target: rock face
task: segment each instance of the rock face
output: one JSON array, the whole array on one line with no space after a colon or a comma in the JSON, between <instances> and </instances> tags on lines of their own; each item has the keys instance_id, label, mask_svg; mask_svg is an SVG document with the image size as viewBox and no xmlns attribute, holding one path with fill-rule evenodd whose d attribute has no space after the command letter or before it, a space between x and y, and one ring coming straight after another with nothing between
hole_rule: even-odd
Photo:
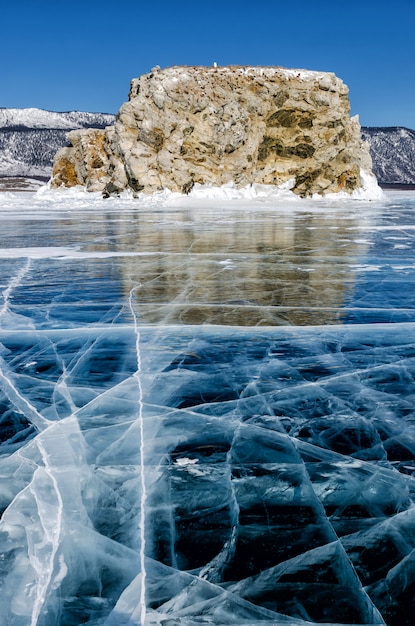
<instances>
[{"instance_id":1,"label":"rock face","mask_svg":"<svg viewBox=\"0 0 415 626\"><path fill-rule=\"evenodd\" d=\"M103 130L78 130L67 134L72 147L61 150L56 156L51 183L53 187L83 185L90 191L102 191L106 196L129 188L134 192L152 193L163 188L188 194L195 183L221 185L232 181L240 187L253 183L278 185L292 179L294 192L302 196L318 193L345 191L350 192L361 186L360 170L371 171L371 161L367 145L362 142L358 118L351 118L347 87L335 74L273 67L237 67L174 67L161 70L157 69L132 81L128 102L122 105L114 126Z\"/></svg>"}]
</instances>

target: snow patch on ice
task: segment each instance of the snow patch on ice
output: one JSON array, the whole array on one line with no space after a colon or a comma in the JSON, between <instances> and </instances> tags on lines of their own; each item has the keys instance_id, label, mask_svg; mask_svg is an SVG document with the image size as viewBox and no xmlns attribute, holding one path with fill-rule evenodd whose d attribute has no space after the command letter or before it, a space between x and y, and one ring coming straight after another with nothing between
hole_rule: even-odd
<instances>
[{"instance_id":1,"label":"snow patch on ice","mask_svg":"<svg viewBox=\"0 0 415 626\"><path fill-rule=\"evenodd\" d=\"M175 463L176 465L183 466L192 465L198 463L198 459L192 459L185 457L184 457L176 460Z\"/></svg>"}]
</instances>

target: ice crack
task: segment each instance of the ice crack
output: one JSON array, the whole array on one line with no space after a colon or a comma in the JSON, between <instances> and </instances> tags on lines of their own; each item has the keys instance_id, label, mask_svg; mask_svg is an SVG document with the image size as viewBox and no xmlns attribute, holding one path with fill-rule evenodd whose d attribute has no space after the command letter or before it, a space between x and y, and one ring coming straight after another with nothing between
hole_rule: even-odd
<instances>
[{"instance_id":1,"label":"ice crack","mask_svg":"<svg viewBox=\"0 0 415 626\"><path fill-rule=\"evenodd\" d=\"M3 318L9 311L9 305L12 295L13 291L19 286L24 277L30 269L31 264L31 260L29 257L16 275L10 282L6 289L2 293L4 300L3 305L0 310L0 323Z\"/></svg>"},{"instance_id":2,"label":"ice crack","mask_svg":"<svg viewBox=\"0 0 415 626\"><path fill-rule=\"evenodd\" d=\"M145 483L144 448L143 398L143 394L141 380L141 363L140 334L138 324L138 320L133 303L133 296L135 291L139 286L130 289L129 300L129 306L134 322L134 328L136 340L135 346L136 350L137 369L134 374L134 378L136 379L138 388L138 412L139 432L140 440L139 444L140 450L140 469L139 473L141 494L140 497L140 518L139 522L140 544L140 564L141 580L139 604L140 624L144 626L146 615L146 580L145 557L145 508L147 496Z\"/></svg>"},{"instance_id":3,"label":"ice crack","mask_svg":"<svg viewBox=\"0 0 415 626\"><path fill-rule=\"evenodd\" d=\"M52 495L47 500L47 508L42 500L44 496L36 480L34 480L32 491L34 497L38 505L38 511L44 535L43 541L33 546L32 564L37 574L36 596L31 619L31 626L37 626L39 618L49 591L52 585L65 577L67 569L62 556L59 562L57 577L54 581L56 574L56 560L61 534L63 510L63 503L57 480L50 464L48 455L40 438L36 441L46 468L38 468L37 473L45 472L49 478L52 489ZM54 508L55 515L50 515L50 507ZM45 559L48 563L48 567L45 567Z\"/></svg>"},{"instance_id":4,"label":"ice crack","mask_svg":"<svg viewBox=\"0 0 415 626\"><path fill-rule=\"evenodd\" d=\"M26 399L19 391L12 381L12 374L7 364L1 356L0 358L0 385L9 401L16 407L17 411L23 414L39 431L43 430L49 426L50 422L38 412L35 406Z\"/></svg>"}]
</instances>

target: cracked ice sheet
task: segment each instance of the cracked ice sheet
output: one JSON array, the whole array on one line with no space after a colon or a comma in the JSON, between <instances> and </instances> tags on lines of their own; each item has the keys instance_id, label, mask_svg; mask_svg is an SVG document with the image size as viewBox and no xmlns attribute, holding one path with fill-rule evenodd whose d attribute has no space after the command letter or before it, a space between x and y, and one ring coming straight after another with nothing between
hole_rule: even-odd
<instances>
[{"instance_id":1,"label":"cracked ice sheet","mask_svg":"<svg viewBox=\"0 0 415 626\"><path fill-rule=\"evenodd\" d=\"M44 204L15 218L7 213L1 245L1 354L0 538L1 616L11 626L158 624L183 626L199 624L412 624L414 577L413 463L414 324L374 325L367 322L413 320L413 208L406 198L374 210L310 205L308 209L238 211L149 210L122 200L95 208L57 201L55 214ZM360 324L342 326L343 320Z\"/></svg>"},{"instance_id":2,"label":"cracked ice sheet","mask_svg":"<svg viewBox=\"0 0 415 626\"><path fill-rule=\"evenodd\" d=\"M413 390L406 382L415 365L415 329L412 324L320 328L234 329L207 327L140 328L140 343L144 458L140 458L139 393L136 372L136 333L129 327L0 334L9 385L4 387L2 402L8 409L8 427L17 433L2 445L6 451L0 458L1 485L3 576L2 613L11 623L90 624L139 624L142 573L140 569L140 471L145 469L145 526L146 624L308 623L382 624L378 608L399 615L402 600L407 603L410 590L398 581L412 579L414 445L409 435L413 417ZM46 415L50 423L30 430L31 415ZM22 397L32 408L23 420ZM385 608L385 584L391 603ZM106 376L97 375L97 362Z\"/></svg>"}]
</instances>

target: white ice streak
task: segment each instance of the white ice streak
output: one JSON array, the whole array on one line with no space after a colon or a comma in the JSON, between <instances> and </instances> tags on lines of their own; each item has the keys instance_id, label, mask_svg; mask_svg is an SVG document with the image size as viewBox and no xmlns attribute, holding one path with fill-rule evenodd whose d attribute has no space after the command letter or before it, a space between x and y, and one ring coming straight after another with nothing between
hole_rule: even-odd
<instances>
[{"instance_id":1,"label":"white ice streak","mask_svg":"<svg viewBox=\"0 0 415 626\"><path fill-rule=\"evenodd\" d=\"M20 285L24 277L30 269L31 264L31 260L27 259L26 263L22 266L14 278L10 282L6 289L2 291L3 299L3 305L0 310L0 326L2 325L2 321L4 317L9 311L9 305L12 294L16 287Z\"/></svg>"},{"instance_id":2,"label":"white ice streak","mask_svg":"<svg viewBox=\"0 0 415 626\"><path fill-rule=\"evenodd\" d=\"M17 412L23 414L27 419L31 423L40 431L48 427L51 423L45 417L41 415L34 405L22 395L12 380L13 376L12 372L4 359L0 355L0 385L5 395L13 406L16 408Z\"/></svg>"},{"instance_id":3,"label":"white ice streak","mask_svg":"<svg viewBox=\"0 0 415 626\"><path fill-rule=\"evenodd\" d=\"M70 534L75 535L77 526L85 529L91 525L82 500L82 475L86 468L83 439L77 420L71 417L52 424L49 428L39 434L33 444L29 444L21 458L36 465L33 475L24 489L19 492L4 512L0 524L0 532L9 539L4 545L6 552L14 552L15 567L3 581L2 610L10 597L10 623L38 626L49 613L49 620L57 616L62 600L59 595L63 582L72 586L82 570L82 558L73 559L80 546L67 539ZM74 571L75 562L79 563L80 571Z\"/></svg>"},{"instance_id":4,"label":"white ice streak","mask_svg":"<svg viewBox=\"0 0 415 626\"><path fill-rule=\"evenodd\" d=\"M133 300L134 292L141 286L139 285L130 290L129 299L129 306L134 322L134 326L136 341L136 350L137 368L134 374L137 382L138 392L138 409L140 460L139 476L141 489L139 530L140 538L140 589L138 610L140 618L140 625L144 626L146 615L146 578L145 555L145 509L147 497L145 478L145 470L144 455L145 451L144 440L143 399L143 394L141 382L141 368L140 335L137 316L134 307Z\"/></svg>"},{"instance_id":5,"label":"white ice streak","mask_svg":"<svg viewBox=\"0 0 415 626\"><path fill-rule=\"evenodd\" d=\"M29 550L32 554L31 563L36 573L36 593L31 619L31 626L36 626L46 600L49 594L51 585L58 585L66 575L67 569L63 557L59 560L58 573L56 578L56 559L62 531L63 502L54 472L50 465L48 455L43 445L42 440L39 436L37 442L45 467L37 469L35 474L41 472L43 488L39 488L41 484L36 485L35 476L30 489L37 504L37 509L44 535L42 539L37 545L29 546ZM49 491L46 485L49 478ZM28 540L30 544L30 534Z\"/></svg>"},{"instance_id":6,"label":"white ice streak","mask_svg":"<svg viewBox=\"0 0 415 626\"><path fill-rule=\"evenodd\" d=\"M0 259L13 258L28 258L28 265L30 266L30 259L50 259L52 258L61 260L79 258L98 258L129 257L155 256L161 254L157 252L127 251L84 251L74 247L26 247L22 248L0 248ZM12 289L20 283L12 284ZM18 281L16 277L13 281Z\"/></svg>"}]
</instances>

